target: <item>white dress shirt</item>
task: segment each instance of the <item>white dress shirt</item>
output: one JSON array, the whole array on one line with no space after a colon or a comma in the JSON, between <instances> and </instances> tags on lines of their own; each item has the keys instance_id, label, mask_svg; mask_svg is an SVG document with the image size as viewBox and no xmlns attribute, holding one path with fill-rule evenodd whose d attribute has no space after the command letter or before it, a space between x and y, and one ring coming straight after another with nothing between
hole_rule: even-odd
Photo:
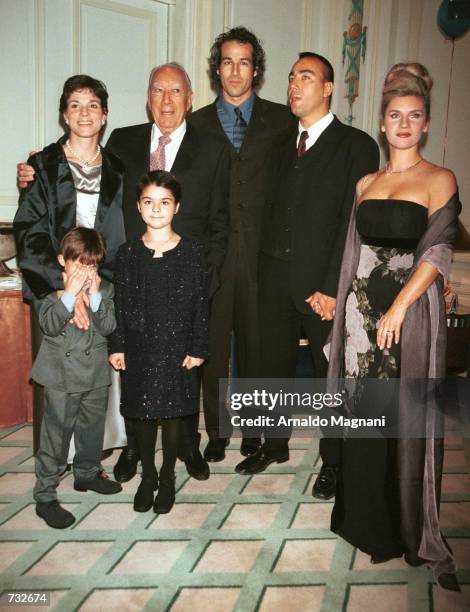
<instances>
[{"instance_id":1,"label":"white dress shirt","mask_svg":"<svg viewBox=\"0 0 470 612\"><path fill-rule=\"evenodd\" d=\"M322 133L330 124L334 120L334 115L329 111L329 112L307 129L308 135L306 142L306 151L310 149L316 142ZM298 129L297 146L298 146L300 135L305 129L299 121Z\"/></svg>"},{"instance_id":2,"label":"white dress shirt","mask_svg":"<svg viewBox=\"0 0 470 612\"><path fill-rule=\"evenodd\" d=\"M171 140L165 147L165 170L170 172L187 128L187 124L185 119L182 124L175 129L169 136ZM155 123L152 126L150 152L152 154L157 148L159 143L159 139L163 134Z\"/></svg>"}]
</instances>

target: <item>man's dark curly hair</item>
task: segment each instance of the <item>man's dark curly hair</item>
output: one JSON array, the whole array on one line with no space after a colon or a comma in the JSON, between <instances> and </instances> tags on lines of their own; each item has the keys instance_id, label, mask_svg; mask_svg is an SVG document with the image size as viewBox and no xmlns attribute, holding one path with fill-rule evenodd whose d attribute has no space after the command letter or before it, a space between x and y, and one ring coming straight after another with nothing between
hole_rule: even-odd
<instances>
[{"instance_id":1,"label":"man's dark curly hair","mask_svg":"<svg viewBox=\"0 0 470 612\"><path fill-rule=\"evenodd\" d=\"M209 60L210 75L213 86L217 88L221 87L220 77L217 73L221 62L221 50L224 43L230 41L235 41L243 44L250 43L253 49L253 67L256 73L253 79L253 87L257 87L262 81L265 69L265 53L260 41L253 32L242 26L237 26L219 35L215 40L211 48Z\"/></svg>"}]
</instances>

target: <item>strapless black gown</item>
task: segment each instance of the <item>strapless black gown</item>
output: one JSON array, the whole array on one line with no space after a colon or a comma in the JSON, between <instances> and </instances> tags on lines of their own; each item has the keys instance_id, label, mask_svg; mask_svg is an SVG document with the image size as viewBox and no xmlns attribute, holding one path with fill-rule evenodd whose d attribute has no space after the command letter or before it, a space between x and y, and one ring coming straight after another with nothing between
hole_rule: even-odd
<instances>
[{"instance_id":1,"label":"strapless black gown","mask_svg":"<svg viewBox=\"0 0 470 612\"><path fill-rule=\"evenodd\" d=\"M362 242L359 265L346 302L345 321L345 376L359 378L392 378L400 376L400 344L393 344L391 349L380 350L376 343L376 330L379 321L391 305L407 280L413 261L414 251L427 226L427 208L416 203L402 200L370 200L362 201L357 210L357 228ZM399 556L403 552L399 534L400 518L396 452L396 440L378 439L349 439L344 440L342 465L339 476L337 492L332 517L332 529L346 540L366 553L378 557Z\"/></svg>"}]
</instances>

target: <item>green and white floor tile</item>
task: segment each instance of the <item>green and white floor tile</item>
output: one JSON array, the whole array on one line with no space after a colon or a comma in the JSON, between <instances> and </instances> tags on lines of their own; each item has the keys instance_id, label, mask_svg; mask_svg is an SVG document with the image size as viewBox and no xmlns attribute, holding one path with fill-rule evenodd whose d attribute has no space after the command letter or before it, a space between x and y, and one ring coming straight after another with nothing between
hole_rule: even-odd
<instances>
[{"instance_id":1,"label":"green and white floor tile","mask_svg":"<svg viewBox=\"0 0 470 612\"><path fill-rule=\"evenodd\" d=\"M328 529L332 503L315 501L310 494L314 475L318 470L318 442L303 438L293 438L290 463L271 466L265 473L252 477L235 475L232 467L239 461L238 440L233 439L224 462L211 465L211 478L203 483L188 478L183 464L177 463L177 502L170 515L134 514L132 502L139 478L125 484L120 494L109 497L73 491L73 476L66 474L59 487L59 498L78 520L68 530L51 530L35 515L32 494L34 475L31 426L21 426L0 430L0 588L50 592L51 607L61 611L140 610L183 612L319 611L324 612L456 612L470 609L470 440L447 440L440 523L457 556L462 593L450 593L434 587L427 568L410 568L400 559L376 566L370 565L368 557L338 538ZM110 473L117 457L117 452L103 463Z\"/></svg>"}]
</instances>

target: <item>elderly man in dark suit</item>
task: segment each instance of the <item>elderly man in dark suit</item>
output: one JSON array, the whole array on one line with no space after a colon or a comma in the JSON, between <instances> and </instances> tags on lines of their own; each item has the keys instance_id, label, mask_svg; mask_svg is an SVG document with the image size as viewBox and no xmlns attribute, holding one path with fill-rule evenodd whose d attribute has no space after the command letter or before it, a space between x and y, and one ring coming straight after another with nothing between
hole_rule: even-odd
<instances>
[{"instance_id":1,"label":"elderly man in dark suit","mask_svg":"<svg viewBox=\"0 0 470 612\"><path fill-rule=\"evenodd\" d=\"M346 233L357 181L364 175L379 168L379 152L376 142L364 132L341 123L329 110L334 78L333 68L327 59L315 53L306 52L300 54L289 75L288 97L292 113L299 119L299 123L281 150L273 179L273 194L263 235L260 269L261 367L262 376L270 378L294 377L298 342L302 332L309 341L316 377L325 377L327 363L322 350L334 316L335 298ZM334 495L336 483L336 470L340 460L340 440L324 438L319 442L323 466L314 486L313 495L326 500ZM237 473L251 474L263 471L270 463L287 461L289 457L288 438L267 438L259 451L236 466Z\"/></svg>"},{"instance_id":2,"label":"elderly man in dark suit","mask_svg":"<svg viewBox=\"0 0 470 612\"><path fill-rule=\"evenodd\" d=\"M231 158L230 185L230 230L228 251L221 275L221 285L214 297L212 305L210 333L210 358L203 370L203 391L205 423L210 440L203 454L208 461L220 461L224 459L228 438L219 436L219 409L218 384L220 378L227 378L232 331L236 337L238 375L242 377L256 376L259 364L258 273L259 240L269 178L268 161L275 144L294 125L294 119L287 106L264 100L256 95L255 89L262 81L265 68L265 54L260 42L255 35L244 27L235 27L217 37L212 47L209 62L213 87L222 91L213 103L189 115L188 119L191 124L214 134L229 145ZM247 436L242 440L240 452L246 457L257 451L261 441ZM230 429L226 421L224 427Z\"/></svg>"},{"instance_id":3,"label":"elderly man in dark suit","mask_svg":"<svg viewBox=\"0 0 470 612\"><path fill-rule=\"evenodd\" d=\"M182 184L182 200L180 210L174 221L175 232L203 241L209 267L209 291L212 296L219 286L219 272L225 256L228 231L228 184L229 156L227 146L219 139L186 123L186 116L192 104L191 82L183 67L176 63L169 63L155 68L150 75L148 94L148 106L154 122L113 130L106 147L123 161L126 169L124 180L123 211L127 238L143 234L144 226L136 206L135 187L140 176L150 169L163 169L172 172ZM209 478L209 467L199 451L198 414L185 418L185 432L181 447L181 454L189 474L198 479ZM126 419L126 431L128 439L128 448L124 449L114 469L116 479L122 482L134 477L138 460L132 422Z\"/></svg>"}]
</instances>

